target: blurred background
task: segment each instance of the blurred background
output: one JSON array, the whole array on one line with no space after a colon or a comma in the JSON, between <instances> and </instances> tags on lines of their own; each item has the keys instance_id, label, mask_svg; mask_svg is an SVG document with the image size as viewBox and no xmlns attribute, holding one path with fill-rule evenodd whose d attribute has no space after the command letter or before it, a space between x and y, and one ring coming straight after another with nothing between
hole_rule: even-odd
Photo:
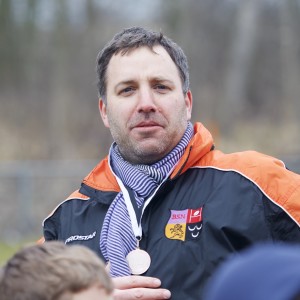
<instances>
[{"instance_id":1,"label":"blurred background","mask_svg":"<svg viewBox=\"0 0 300 300\"><path fill-rule=\"evenodd\" d=\"M79 186L82 179L107 152L112 141L109 132L102 124L98 111L95 66L97 53L112 37L124 27L139 26L160 30L175 41L182 47L189 59L191 79L191 88L194 98L193 121L200 121L211 130L215 138L216 147L226 152L252 149L281 158L292 171L300 172L300 33L300 0L138 0L0 0L0 213L0 251L3 257L18 245L28 241L36 241L42 234L42 222L51 210Z\"/></svg>"}]
</instances>

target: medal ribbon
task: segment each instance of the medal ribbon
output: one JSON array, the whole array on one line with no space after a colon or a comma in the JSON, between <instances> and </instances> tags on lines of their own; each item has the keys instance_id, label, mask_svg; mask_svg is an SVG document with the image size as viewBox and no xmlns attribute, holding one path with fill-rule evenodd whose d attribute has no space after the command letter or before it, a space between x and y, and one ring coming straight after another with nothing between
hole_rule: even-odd
<instances>
[{"instance_id":1,"label":"medal ribbon","mask_svg":"<svg viewBox=\"0 0 300 300\"><path fill-rule=\"evenodd\" d=\"M134 204L131 202L133 201L130 196L128 191L121 180L116 175L116 179L122 191L124 199L131 222L133 232L137 240L139 237L141 240L142 236L142 231L141 220L144 212L146 208L156 193L156 192L163 183L169 176L175 167L177 165L174 165L172 169L171 169L169 173L148 199L143 204L141 213L139 214L136 213L136 209L134 208ZM141 215L138 219L137 215Z\"/></svg>"}]
</instances>

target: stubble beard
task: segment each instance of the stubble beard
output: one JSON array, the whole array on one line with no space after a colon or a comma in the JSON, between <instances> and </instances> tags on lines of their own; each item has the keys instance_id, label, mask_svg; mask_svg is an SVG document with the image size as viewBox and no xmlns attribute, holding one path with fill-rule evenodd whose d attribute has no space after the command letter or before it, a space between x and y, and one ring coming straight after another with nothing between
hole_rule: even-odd
<instances>
[{"instance_id":1,"label":"stubble beard","mask_svg":"<svg viewBox=\"0 0 300 300\"><path fill-rule=\"evenodd\" d=\"M174 147L178 144L184 133L186 128L185 128L179 137L178 132L171 133L165 132L161 138L158 137L154 138L152 137L148 139L147 138L141 141L137 141L128 137L124 139L125 135L118 134L116 130L111 130L112 135L118 147L121 154L124 159L132 164L143 164L148 165L153 164L160 160L173 150Z\"/></svg>"},{"instance_id":2,"label":"stubble beard","mask_svg":"<svg viewBox=\"0 0 300 300\"><path fill-rule=\"evenodd\" d=\"M176 131L170 132L165 128L166 131L164 133L161 137L153 137L145 138L140 141L130 138L126 133L124 129L120 127L117 121L116 123L113 117L109 119L111 135L118 146L119 151L124 159L134 165L137 164L143 164L148 165L153 164L157 162L167 155L177 145L181 139L186 129L188 121L184 116L184 114L181 114L178 120L178 127ZM183 132L178 133L181 129Z\"/></svg>"},{"instance_id":3,"label":"stubble beard","mask_svg":"<svg viewBox=\"0 0 300 300\"><path fill-rule=\"evenodd\" d=\"M132 164L144 164L149 165L154 163L158 161L164 157L169 151L167 148L168 142L165 141L165 139L160 139L154 144L153 140L151 145L144 145L148 142L143 141L141 142L136 142L131 140L127 140L127 142L122 144L123 146L120 147L120 144L116 143L119 145L119 150L123 157Z\"/></svg>"}]
</instances>

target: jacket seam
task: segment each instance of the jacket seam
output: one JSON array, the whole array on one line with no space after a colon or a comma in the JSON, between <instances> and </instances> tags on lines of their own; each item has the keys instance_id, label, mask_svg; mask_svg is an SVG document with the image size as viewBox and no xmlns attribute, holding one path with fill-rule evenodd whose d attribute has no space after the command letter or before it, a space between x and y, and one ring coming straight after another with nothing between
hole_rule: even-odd
<instances>
[{"instance_id":1,"label":"jacket seam","mask_svg":"<svg viewBox=\"0 0 300 300\"><path fill-rule=\"evenodd\" d=\"M298 221L291 215L289 211L288 211L281 205L265 192L265 190L253 179L249 177L243 173L237 170L233 169L226 169L220 168L213 166L193 166L189 168L192 169L198 169L196 168L203 169L213 169L225 172L234 172L242 176L257 186L264 196L277 206L281 208L298 226L299 228L300 226L300 225ZM289 196L285 195L284 200L285 198L284 204L289 199L291 195L293 195L298 188L298 186L297 186L294 188L289 190Z\"/></svg>"},{"instance_id":2,"label":"jacket seam","mask_svg":"<svg viewBox=\"0 0 300 300\"><path fill-rule=\"evenodd\" d=\"M42 222L42 227L44 227L44 223L51 217L52 217L59 208L60 206L69 201L75 200L79 200L84 201L90 200L90 196L89 198L70 198L66 199L57 205L53 210Z\"/></svg>"}]
</instances>

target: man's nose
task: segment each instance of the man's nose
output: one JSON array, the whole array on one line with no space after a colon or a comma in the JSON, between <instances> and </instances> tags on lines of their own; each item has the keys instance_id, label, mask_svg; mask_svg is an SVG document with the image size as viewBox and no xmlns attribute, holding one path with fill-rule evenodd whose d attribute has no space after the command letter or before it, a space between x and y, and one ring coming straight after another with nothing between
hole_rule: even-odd
<instances>
[{"instance_id":1,"label":"man's nose","mask_svg":"<svg viewBox=\"0 0 300 300\"><path fill-rule=\"evenodd\" d=\"M137 108L138 112L152 112L156 111L157 108L156 105L155 97L151 88L146 87L148 88L142 88L139 90L138 97L138 101Z\"/></svg>"}]
</instances>

